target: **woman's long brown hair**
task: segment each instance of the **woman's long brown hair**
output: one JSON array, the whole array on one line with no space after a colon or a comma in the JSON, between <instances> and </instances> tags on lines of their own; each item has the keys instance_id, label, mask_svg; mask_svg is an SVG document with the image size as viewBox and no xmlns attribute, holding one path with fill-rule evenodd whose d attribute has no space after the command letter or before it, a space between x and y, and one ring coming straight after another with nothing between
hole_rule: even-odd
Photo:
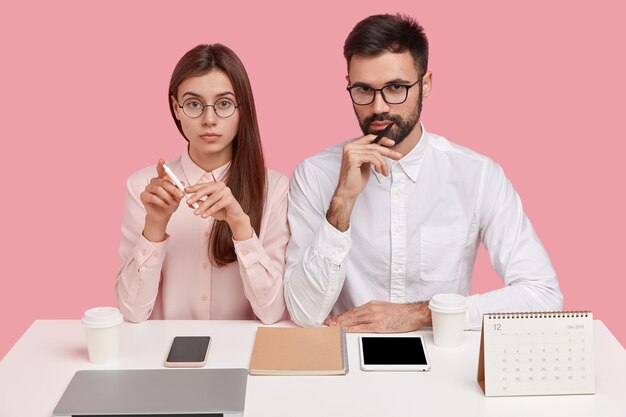
<instances>
[{"instance_id":1,"label":"woman's long brown hair","mask_svg":"<svg viewBox=\"0 0 626 417\"><path fill-rule=\"evenodd\" d=\"M266 184L265 166L252 90L247 73L241 61L232 50L221 44L201 45L197 46L186 53L177 64L171 76L168 94L168 104L175 122L181 134L185 137L180 121L176 119L171 103L171 97L177 98L178 87L187 78L203 75L213 70L221 70L229 77L233 85L240 113L238 132L232 143L233 157L226 183L246 214L250 217L251 224L258 236L265 198ZM224 266L236 260L231 230L225 221L216 221L213 226L209 242L209 255L213 263L218 266Z\"/></svg>"}]
</instances>

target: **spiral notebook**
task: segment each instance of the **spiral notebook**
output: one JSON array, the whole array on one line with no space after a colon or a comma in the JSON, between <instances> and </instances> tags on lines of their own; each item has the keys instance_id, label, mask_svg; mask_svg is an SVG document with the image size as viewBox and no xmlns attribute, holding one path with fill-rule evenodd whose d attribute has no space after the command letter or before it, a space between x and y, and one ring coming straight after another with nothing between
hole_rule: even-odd
<instances>
[{"instance_id":1,"label":"spiral notebook","mask_svg":"<svg viewBox=\"0 0 626 417\"><path fill-rule=\"evenodd\" d=\"M483 320L478 369L478 382L486 396L562 395L567 394L595 394L595 386L593 355L593 320L592 313L588 311L571 311L567 312L506 313L484 314Z\"/></svg>"}]
</instances>

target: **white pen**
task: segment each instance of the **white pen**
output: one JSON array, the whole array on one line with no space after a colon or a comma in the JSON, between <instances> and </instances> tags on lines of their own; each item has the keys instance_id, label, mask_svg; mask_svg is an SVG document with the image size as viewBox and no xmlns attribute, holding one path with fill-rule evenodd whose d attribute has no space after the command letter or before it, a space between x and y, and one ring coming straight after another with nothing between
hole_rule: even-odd
<instances>
[{"instance_id":1,"label":"white pen","mask_svg":"<svg viewBox=\"0 0 626 417\"><path fill-rule=\"evenodd\" d=\"M176 187L180 189L185 195L186 198L190 198L191 196L185 192L183 184L180 181L176 176L166 164L162 164L165 171L169 177ZM194 209L198 209L199 205L195 201L192 205Z\"/></svg>"}]
</instances>

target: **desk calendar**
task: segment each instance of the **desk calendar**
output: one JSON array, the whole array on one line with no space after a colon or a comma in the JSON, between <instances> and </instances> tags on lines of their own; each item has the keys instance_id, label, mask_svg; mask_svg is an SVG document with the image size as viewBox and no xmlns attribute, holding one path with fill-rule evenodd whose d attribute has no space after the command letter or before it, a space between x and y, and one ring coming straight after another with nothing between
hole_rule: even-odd
<instances>
[{"instance_id":1,"label":"desk calendar","mask_svg":"<svg viewBox=\"0 0 626 417\"><path fill-rule=\"evenodd\" d=\"M484 314L480 347L478 374L478 381L486 396L560 395L565 394L595 394L595 385L593 359L593 320L591 311L577 312L503 313Z\"/></svg>"}]
</instances>

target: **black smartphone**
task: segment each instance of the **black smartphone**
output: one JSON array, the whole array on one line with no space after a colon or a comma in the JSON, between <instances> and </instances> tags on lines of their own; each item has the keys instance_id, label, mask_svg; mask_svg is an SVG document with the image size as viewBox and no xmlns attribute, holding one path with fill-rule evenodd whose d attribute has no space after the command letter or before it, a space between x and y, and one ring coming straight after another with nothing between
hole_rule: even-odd
<instances>
[{"instance_id":1,"label":"black smartphone","mask_svg":"<svg viewBox=\"0 0 626 417\"><path fill-rule=\"evenodd\" d=\"M205 365L208 354L208 350L211 338L208 336L176 336L173 340L167 357L164 364L167 367L201 367Z\"/></svg>"}]
</instances>

